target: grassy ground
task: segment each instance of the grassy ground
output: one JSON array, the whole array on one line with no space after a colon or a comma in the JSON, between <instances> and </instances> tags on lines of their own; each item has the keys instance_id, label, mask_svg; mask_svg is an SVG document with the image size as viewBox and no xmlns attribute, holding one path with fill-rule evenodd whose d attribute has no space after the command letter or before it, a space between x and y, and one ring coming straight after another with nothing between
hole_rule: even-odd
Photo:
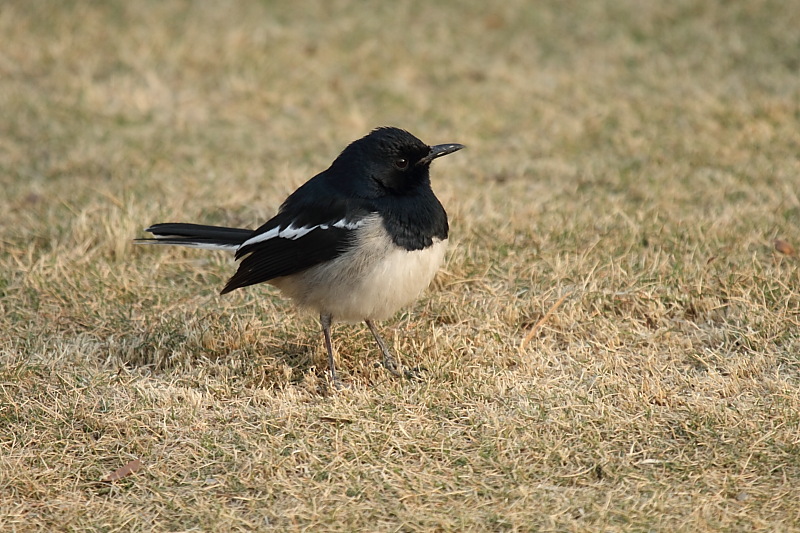
<instances>
[{"instance_id":1,"label":"grassy ground","mask_svg":"<svg viewBox=\"0 0 800 533\"><path fill-rule=\"evenodd\" d=\"M627 531L800 530L800 276L798 257L775 250L774 238L800 248L800 10L781 0L750 2L510 2L488 6L483 2L301 3L19 2L0 5L0 393L0 530L124 530ZM216 296L233 267L225 254L132 246L148 223L171 220L255 226L273 213L285 195L328 164L344 145L379 125L403 126L430 143L462 142L469 148L434 164L434 187L450 214L453 247L432 291L383 327L407 362L428 368L424 383L399 382L373 366L379 356L364 326L335 328L342 376L352 388L330 395L323 385L325 358L318 326L267 286ZM100 480L136 458L143 462L138 472L111 483Z\"/></svg>"}]
</instances>

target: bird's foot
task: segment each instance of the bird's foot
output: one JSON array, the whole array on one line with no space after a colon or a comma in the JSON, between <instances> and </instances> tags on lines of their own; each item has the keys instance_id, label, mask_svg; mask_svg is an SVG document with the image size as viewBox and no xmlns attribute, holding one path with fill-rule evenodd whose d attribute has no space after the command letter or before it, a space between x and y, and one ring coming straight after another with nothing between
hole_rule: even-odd
<instances>
[{"instance_id":1,"label":"bird's foot","mask_svg":"<svg viewBox=\"0 0 800 533\"><path fill-rule=\"evenodd\" d=\"M422 381L422 372L427 370L423 367L405 368L392 357L390 358L384 358L381 365L394 376L400 378L405 378L411 381Z\"/></svg>"},{"instance_id":2,"label":"bird's foot","mask_svg":"<svg viewBox=\"0 0 800 533\"><path fill-rule=\"evenodd\" d=\"M332 378L329 375L327 382L328 389L331 391L340 391L349 389L350 387L349 385L342 382L337 376Z\"/></svg>"},{"instance_id":3,"label":"bird's foot","mask_svg":"<svg viewBox=\"0 0 800 533\"><path fill-rule=\"evenodd\" d=\"M423 377L422 374L428 370L424 367L418 365L417 367L409 368L404 369L404 377L410 381L423 381Z\"/></svg>"}]
</instances>

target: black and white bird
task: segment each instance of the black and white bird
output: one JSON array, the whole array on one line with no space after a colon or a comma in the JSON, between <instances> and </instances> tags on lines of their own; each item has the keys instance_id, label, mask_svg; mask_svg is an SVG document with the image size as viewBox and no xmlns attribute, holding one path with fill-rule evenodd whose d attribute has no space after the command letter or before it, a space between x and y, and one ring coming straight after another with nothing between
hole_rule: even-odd
<instances>
[{"instance_id":1,"label":"black and white bird","mask_svg":"<svg viewBox=\"0 0 800 533\"><path fill-rule=\"evenodd\" d=\"M206 249L234 251L240 267L220 292L224 294L239 288L265 282L277 287L300 306L317 312L320 316L332 382L338 387L331 336L331 326L334 321L353 322L364 321L372 333L383 355L383 364L392 374L403 375L402 368L379 334L374 321L388 319L400 308L413 302L430 283L444 258L448 235L447 214L431 188L429 170L433 160L461 149L463 145L454 143L429 146L405 130L393 127L380 127L347 146L329 168L313 177L288 197L273 218L255 230L180 223L156 224L144 230L154 235L154 239L139 239L137 243L179 245Z\"/></svg>"}]
</instances>

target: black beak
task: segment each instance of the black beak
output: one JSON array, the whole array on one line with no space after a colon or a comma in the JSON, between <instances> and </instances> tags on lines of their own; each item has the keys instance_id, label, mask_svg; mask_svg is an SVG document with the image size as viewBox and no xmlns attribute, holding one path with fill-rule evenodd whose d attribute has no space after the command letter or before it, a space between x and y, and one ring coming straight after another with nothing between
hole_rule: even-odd
<instances>
[{"instance_id":1,"label":"black beak","mask_svg":"<svg viewBox=\"0 0 800 533\"><path fill-rule=\"evenodd\" d=\"M439 145L430 146L430 151L428 155L419 160L418 165L422 165L431 163L435 159L442 156L455 152L465 147L461 144L441 144Z\"/></svg>"}]
</instances>

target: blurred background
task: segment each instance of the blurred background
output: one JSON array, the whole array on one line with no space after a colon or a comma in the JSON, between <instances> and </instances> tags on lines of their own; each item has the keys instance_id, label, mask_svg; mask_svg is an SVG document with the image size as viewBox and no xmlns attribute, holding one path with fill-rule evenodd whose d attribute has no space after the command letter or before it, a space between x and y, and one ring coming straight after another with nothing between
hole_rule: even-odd
<instances>
[{"instance_id":1,"label":"blurred background","mask_svg":"<svg viewBox=\"0 0 800 533\"><path fill-rule=\"evenodd\" d=\"M266 1L229 4L210 2L6 3L0 12L4 43L0 57L0 103L4 111L0 150L1 180L11 205L2 216L3 227L19 226L20 215L43 221L35 204L105 193L153 203L178 190L192 206L265 210L241 215L251 221L273 212L267 193L277 186L282 194L325 167L345 144L379 125L398 125L431 143L458 141L470 145L455 173L437 183L443 194L460 195L463 187L503 187L502 200L539 204L535 214L567 200L593 209L574 216L601 216L622 200L629 215L661 203L666 223L709 215L707 205L762 219L765 239L797 219L796 190L798 131L798 11L781 2L476 2L332 2L305 4ZM762 218L777 210L784 215L767 221Z\"/></svg>"}]
</instances>

